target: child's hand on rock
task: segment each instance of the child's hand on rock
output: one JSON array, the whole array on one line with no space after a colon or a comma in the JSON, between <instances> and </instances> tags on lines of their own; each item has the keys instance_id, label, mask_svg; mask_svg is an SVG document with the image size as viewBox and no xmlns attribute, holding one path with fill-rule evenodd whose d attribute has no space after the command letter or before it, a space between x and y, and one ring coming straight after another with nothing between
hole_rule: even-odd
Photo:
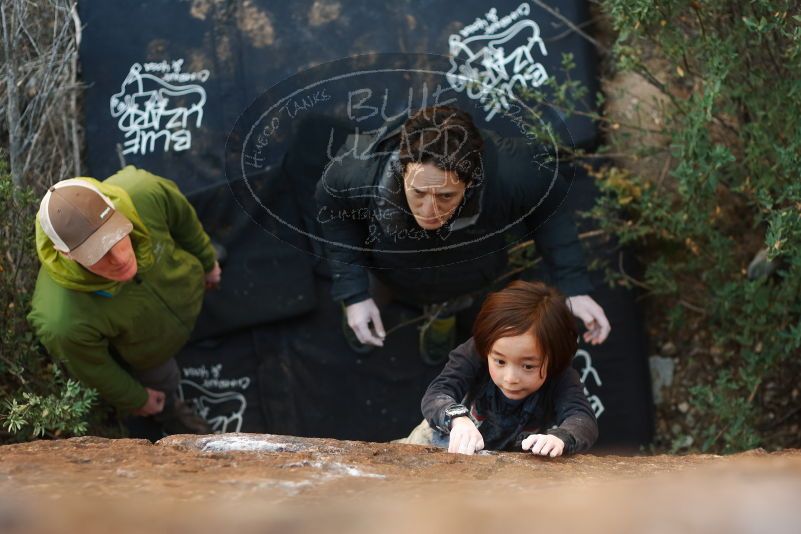
<instances>
[{"instance_id":1,"label":"child's hand on rock","mask_svg":"<svg viewBox=\"0 0 801 534\"><path fill-rule=\"evenodd\" d=\"M471 455L478 451L482 450L484 446L483 438L476 426L469 417L458 417L453 420L450 435L448 453L457 453Z\"/></svg>"},{"instance_id":2,"label":"child's hand on rock","mask_svg":"<svg viewBox=\"0 0 801 534\"><path fill-rule=\"evenodd\" d=\"M532 434L523 440L522 445L522 450L531 450L532 454L544 456L556 457L562 455L564 448L564 442L559 438L553 435L539 434Z\"/></svg>"}]
</instances>

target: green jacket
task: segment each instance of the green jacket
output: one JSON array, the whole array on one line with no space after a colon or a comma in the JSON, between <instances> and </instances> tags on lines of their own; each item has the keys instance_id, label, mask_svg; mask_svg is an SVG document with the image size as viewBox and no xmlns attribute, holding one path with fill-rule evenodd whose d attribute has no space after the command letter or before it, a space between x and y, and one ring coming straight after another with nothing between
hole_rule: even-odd
<instances>
[{"instance_id":1,"label":"green jacket","mask_svg":"<svg viewBox=\"0 0 801 534\"><path fill-rule=\"evenodd\" d=\"M147 394L143 386L119 365L110 354L110 347L133 369L145 369L160 365L176 354L188 339L201 308L205 290L204 274L214 268L215 252L192 207L173 182L128 165L103 182L85 178L95 184L133 224L131 238L139 270L134 280L123 283L108 280L92 273L57 252L36 220L37 251L42 264L37 280L29 320L39 338L52 356L63 360L72 374L88 385L97 389L104 398L123 411L132 411L146 403Z\"/></svg>"}]
</instances>

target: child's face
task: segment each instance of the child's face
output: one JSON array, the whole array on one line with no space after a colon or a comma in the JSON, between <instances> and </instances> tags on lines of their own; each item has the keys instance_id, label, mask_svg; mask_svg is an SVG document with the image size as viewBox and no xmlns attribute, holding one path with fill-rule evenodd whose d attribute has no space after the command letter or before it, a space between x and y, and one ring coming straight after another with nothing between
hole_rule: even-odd
<instances>
[{"instance_id":1,"label":"child's face","mask_svg":"<svg viewBox=\"0 0 801 534\"><path fill-rule=\"evenodd\" d=\"M540 350L536 338L530 333L517 336L500 337L493 345L488 356L488 367L491 378L506 397L512 400L523 399L535 392L543 385L547 376L545 357Z\"/></svg>"}]
</instances>

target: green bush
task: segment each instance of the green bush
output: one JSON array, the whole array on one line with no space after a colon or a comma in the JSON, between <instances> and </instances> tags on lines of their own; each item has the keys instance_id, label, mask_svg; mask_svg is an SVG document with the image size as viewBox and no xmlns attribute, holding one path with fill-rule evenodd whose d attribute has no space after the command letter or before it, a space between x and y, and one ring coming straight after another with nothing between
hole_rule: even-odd
<instances>
[{"instance_id":1,"label":"green bush","mask_svg":"<svg viewBox=\"0 0 801 534\"><path fill-rule=\"evenodd\" d=\"M14 187L4 161L0 159L0 249L0 363L0 424L3 430L1 436L4 441L16 441L46 436L53 437L85 434L89 425L90 408L97 397L97 393L66 377L60 365L41 352L26 319L39 265L34 243L34 221L38 200L31 191L22 191Z\"/></svg>"},{"instance_id":2,"label":"green bush","mask_svg":"<svg viewBox=\"0 0 801 534\"><path fill-rule=\"evenodd\" d=\"M690 365L707 371L685 376L695 413L695 444L702 450L730 452L755 447L799 446L799 434L784 441L773 439L778 426L799 414L794 401L787 406L774 400L797 398L801 351L801 76L801 17L796 3L771 0L754 1L609 0L601 5L617 33L611 55L617 70L638 73L662 92L664 149L646 144L635 134L624 143L628 158L655 156L673 162L661 178L609 167L598 173L598 182L605 192L592 213L602 228L642 254L646 272L638 281L614 268L608 269L612 282L641 286L651 298L651 307L660 311L658 327L685 347L696 346ZM746 272L750 261L762 248L778 268L772 275L749 279Z\"/></svg>"}]
</instances>

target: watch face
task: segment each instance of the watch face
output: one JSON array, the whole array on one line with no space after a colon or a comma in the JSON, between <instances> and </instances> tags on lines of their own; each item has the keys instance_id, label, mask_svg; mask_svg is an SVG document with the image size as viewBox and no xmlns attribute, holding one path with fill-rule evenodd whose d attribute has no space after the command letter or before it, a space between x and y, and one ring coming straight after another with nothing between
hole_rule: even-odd
<instances>
[{"instance_id":1,"label":"watch face","mask_svg":"<svg viewBox=\"0 0 801 534\"><path fill-rule=\"evenodd\" d=\"M462 416L466 416L469 412L465 406L460 405L458 406L449 407L445 412L446 415L451 418Z\"/></svg>"}]
</instances>

